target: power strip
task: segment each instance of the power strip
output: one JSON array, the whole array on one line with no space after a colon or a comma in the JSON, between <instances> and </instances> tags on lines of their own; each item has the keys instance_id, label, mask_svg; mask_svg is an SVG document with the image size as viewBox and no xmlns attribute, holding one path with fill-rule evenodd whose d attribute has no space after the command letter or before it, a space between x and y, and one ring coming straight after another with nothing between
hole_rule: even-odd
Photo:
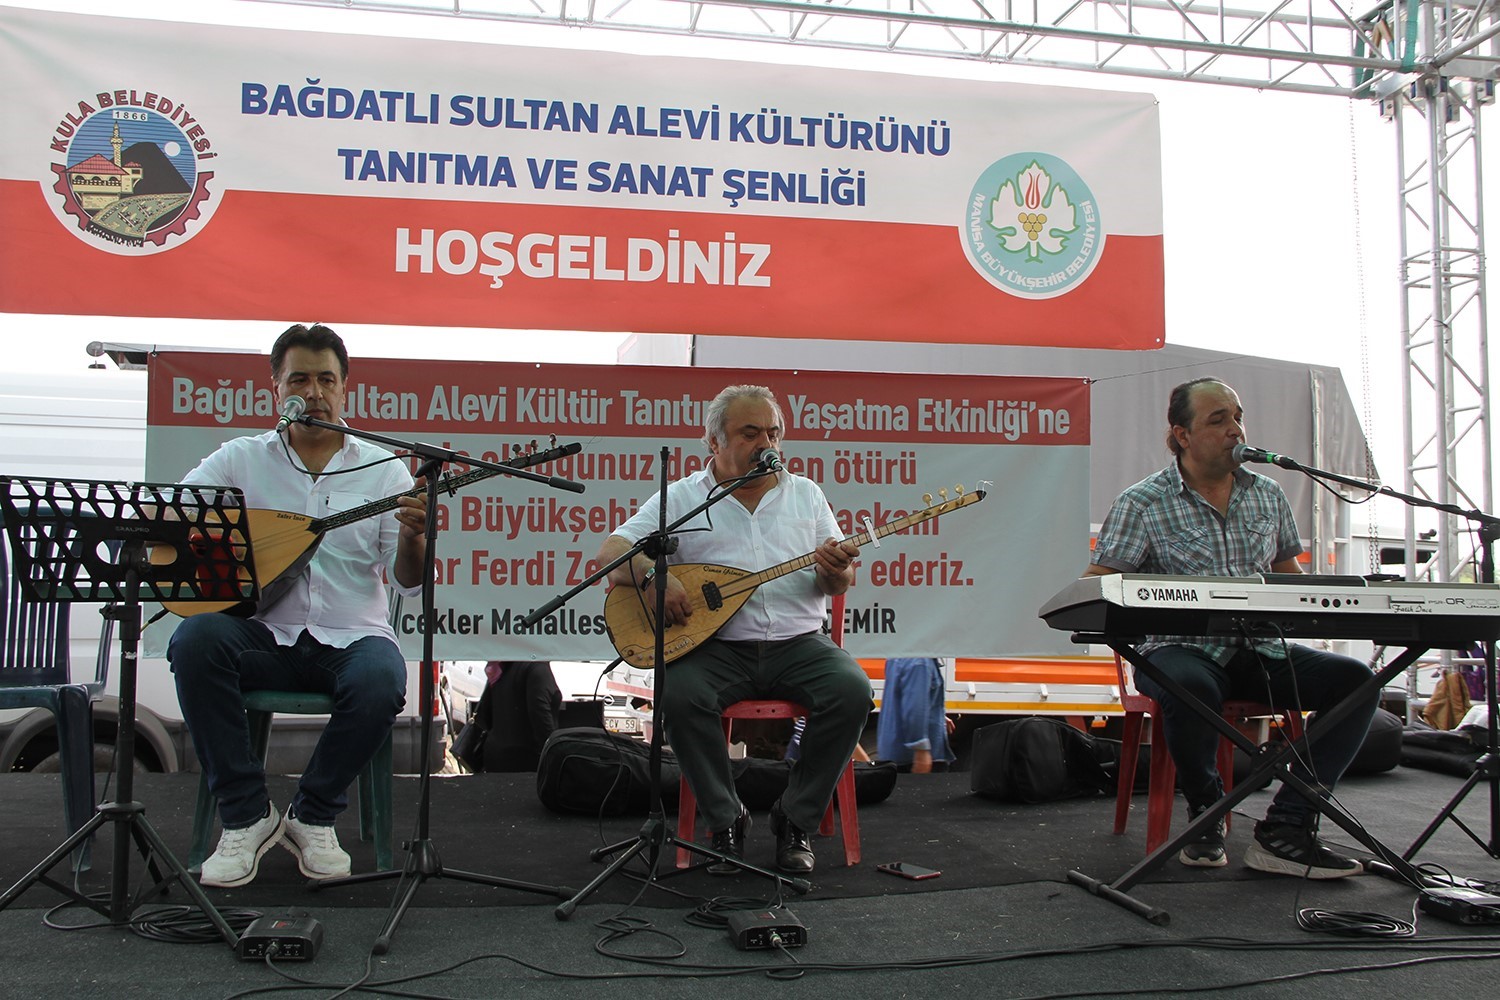
<instances>
[{"instance_id":1,"label":"power strip","mask_svg":"<svg viewBox=\"0 0 1500 1000\"><path fill-rule=\"evenodd\" d=\"M807 943L807 929L790 910L781 909L774 911L735 911L730 914L727 921L727 931L736 948L740 950L762 950L780 947L801 947Z\"/></svg>"}]
</instances>

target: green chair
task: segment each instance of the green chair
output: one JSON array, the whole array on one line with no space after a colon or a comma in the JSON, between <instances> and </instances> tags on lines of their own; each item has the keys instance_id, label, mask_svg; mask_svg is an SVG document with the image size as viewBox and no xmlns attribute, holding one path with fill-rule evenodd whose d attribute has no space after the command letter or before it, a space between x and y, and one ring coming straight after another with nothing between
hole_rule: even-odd
<instances>
[{"instance_id":1,"label":"green chair","mask_svg":"<svg viewBox=\"0 0 1500 1000\"><path fill-rule=\"evenodd\" d=\"M7 534L0 529L0 709L44 708L54 716L65 824L69 835L84 826L95 813L93 705L106 687L113 637L113 620L105 618L100 636L93 680L74 683L71 678L70 644L71 602L33 602L26 598L17 575L21 568L12 562ZM74 852L74 871L89 870L92 836L81 843Z\"/></svg>"},{"instance_id":2,"label":"green chair","mask_svg":"<svg viewBox=\"0 0 1500 1000\"><path fill-rule=\"evenodd\" d=\"M377 870L392 869L392 739L389 733L372 760L361 772L357 781L360 840L374 842ZM266 760L273 714L328 715L333 709L332 697L324 694L261 690L246 693L243 699L254 752L262 762ZM210 852L209 842L215 825L216 803L204 775L200 781L187 869L196 875Z\"/></svg>"}]
</instances>

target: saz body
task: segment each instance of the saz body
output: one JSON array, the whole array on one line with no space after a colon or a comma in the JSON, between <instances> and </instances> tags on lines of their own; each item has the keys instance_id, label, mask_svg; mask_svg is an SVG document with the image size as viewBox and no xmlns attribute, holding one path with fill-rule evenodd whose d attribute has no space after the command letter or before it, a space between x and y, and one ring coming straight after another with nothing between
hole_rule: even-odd
<instances>
[{"instance_id":1,"label":"saz body","mask_svg":"<svg viewBox=\"0 0 1500 1000\"><path fill-rule=\"evenodd\" d=\"M707 641L740 609L759 586L790 573L812 566L815 560L812 552L758 572L714 564L686 563L669 566L669 573L686 588L693 614L685 623L668 627L664 633L663 664L669 664ZM627 663L647 670L656 667L654 590L643 591L633 587L617 586L609 592L604 607L607 629L615 649ZM978 502L987 494L979 490L893 520L871 531L859 532L845 539L862 547L875 538L881 538Z\"/></svg>"}]
</instances>

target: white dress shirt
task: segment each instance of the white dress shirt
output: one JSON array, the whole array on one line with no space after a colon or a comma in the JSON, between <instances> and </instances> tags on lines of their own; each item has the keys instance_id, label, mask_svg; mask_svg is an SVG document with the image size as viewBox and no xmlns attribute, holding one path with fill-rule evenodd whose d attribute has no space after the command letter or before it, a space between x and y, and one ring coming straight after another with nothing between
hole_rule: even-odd
<instances>
[{"instance_id":1,"label":"white dress shirt","mask_svg":"<svg viewBox=\"0 0 1500 1000\"><path fill-rule=\"evenodd\" d=\"M714 563L756 572L811 553L827 538L842 536L824 493L814 481L788 472L777 473L777 483L762 495L754 511L749 511L734 497L722 500L677 530L679 549L668 558L670 563ZM827 598L818 587L811 564L760 586L717 634L717 638L740 641L786 640L821 628L825 619ZM669 485L667 499L669 525L704 501L716 483L711 466ZM653 493L637 512L613 533L634 543L658 528L659 493Z\"/></svg>"},{"instance_id":2,"label":"white dress shirt","mask_svg":"<svg viewBox=\"0 0 1500 1000\"><path fill-rule=\"evenodd\" d=\"M394 575L399 529L394 509L326 532L312 560L281 599L258 609L254 617L268 627L281 645L291 645L304 629L323 644L342 649L371 634L397 641L389 621L387 582L405 597L420 593L421 587L401 587ZM184 477L184 483L232 486L243 490L247 508L284 511L322 518L411 490L414 482L405 465L385 449L346 435L343 447L316 478L306 473L295 453L275 431L228 441ZM252 529L252 553L257 542Z\"/></svg>"}]
</instances>

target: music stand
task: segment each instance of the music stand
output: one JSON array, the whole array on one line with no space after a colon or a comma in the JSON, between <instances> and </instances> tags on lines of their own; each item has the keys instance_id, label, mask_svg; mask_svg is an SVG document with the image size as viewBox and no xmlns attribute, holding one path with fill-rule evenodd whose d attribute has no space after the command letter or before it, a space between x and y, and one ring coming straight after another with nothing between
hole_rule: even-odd
<instances>
[{"instance_id":1,"label":"music stand","mask_svg":"<svg viewBox=\"0 0 1500 1000\"><path fill-rule=\"evenodd\" d=\"M730 863L740 869L774 880L803 895L812 889L809 880L774 872L696 842L683 840L667 830L661 787L663 718L660 710L665 683L665 602L668 567L666 556L678 548L673 532L716 503L729 497L740 484L771 472L760 469L722 485L707 500L667 525L667 505L669 449L663 446L660 455L658 529L567 592L532 612L524 621L528 627L546 617L641 552L654 559L653 669L652 734L648 758L649 792L648 818L635 837L593 850L589 859L596 862L611 854L622 852L592 881L553 910L557 920L568 920L582 900L593 893L638 855L646 852L649 870L648 882L695 870L714 861ZM681 870L658 874L664 847L675 847L706 856L709 860Z\"/></svg>"},{"instance_id":2,"label":"music stand","mask_svg":"<svg viewBox=\"0 0 1500 1000\"><path fill-rule=\"evenodd\" d=\"M115 754L116 801L101 803L92 818L0 897L1 910L39 881L121 925L145 898L166 890L177 879L231 948L239 938L146 819L144 805L133 800L137 662L142 598L175 602L256 600L258 593L242 493L227 487L71 481L0 476L0 502L15 559L17 581L33 601L113 601L102 613L120 623L121 658L118 731ZM114 839L110 894L107 905L48 877L50 870L104 824L113 824ZM151 874L152 886L133 902L128 897L130 844L133 839ZM151 546L159 555L169 548L177 553L173 561L151 562Z\"/></svg>"},{"instance_id":3,"label":"music stand","mask_svg":"<svg viewBox=\"0 0 1500 1000\"><path fill-rule=\"evenodd\" d=\"M420 692L421 737L417 834L403 845L409 854L401 870L371 872L311 882L314 889L397 878L405 881L371 950L376 955L387 953L397 927L421 885L431 878L445 878L566 898L572 889L445 868L430 835L430 803L431 769L428 750L432 739L435 702L433 628L423 628ZM524 466L540 464L578 452L582 446L575 443L515 458L512 464L491 463L424 443L405 441L302 415L296 422L379 443L411 454L422 461L416 476L426 478L426 512L425 557L429 570L422 578L422 607L425 621L435 620L435 575L430 568L436 559L437 497L440 491L501 473L574 492L583 492L583 485L558 477L549 477L521 471ZM446 463L459 461L476 468L462 476L447 481L440 476Z\"/></svg>"}]
</instances>

